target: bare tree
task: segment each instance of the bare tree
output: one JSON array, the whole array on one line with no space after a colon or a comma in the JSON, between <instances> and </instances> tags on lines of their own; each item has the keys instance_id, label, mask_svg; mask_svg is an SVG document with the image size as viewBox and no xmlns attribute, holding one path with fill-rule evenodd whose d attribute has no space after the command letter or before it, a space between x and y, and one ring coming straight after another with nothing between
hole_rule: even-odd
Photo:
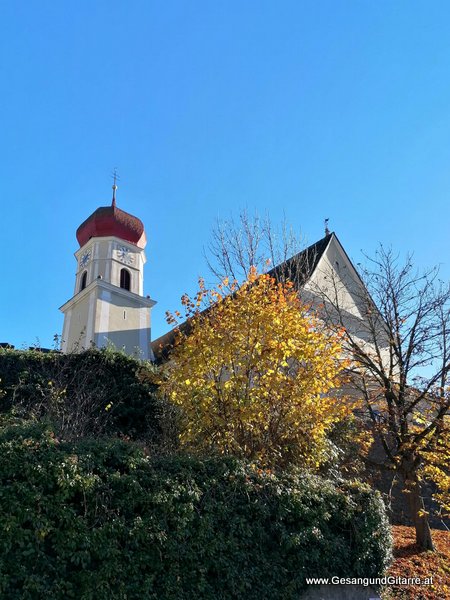
<instances>
[{"instance_id":1,"label":"bare tree","mask_svg":"<svg viewBox=\"0 0 450 600\"><path fill-rule=\"evenodd\" d=\"M340 326L344 334L344 343L349 355L353 357L353 367L350 372L352 386L363 398L366 415L375 439L382 451L376 461L366 459L374 468L391 471L400 477L409 503L411 518L415 526L417 543L421 548L434 550L427 513L424 509L422 471L428 456L441 444L445 430L444 421L450 413L450 397L448 391L450 364L450 288L438 280L438 269L432 269L422 273L416 272L410 255L402 265L393 251L381 248L363 271L364 286L355 273L330 271L322 274L321 284L316 286L315 292L322 302L322 313L329 324Z\"/></svg>"},{"instance_id":2,"label":"bare tree","mask_svg":"<svg viewBox=\"0 0 450 600\"><path fill-rule=\"evenodd\" d=\"M237 219L231 217L226 220L218 220L213 228L210 241L204 253L210 271L216 280L222 280L226 278L240 282L248 278L251 267L255 267L259 273L270 271L279 281L289 279L300 284L308 269L309 263L314 261L313 252L306 253L302 236L295 233L284 219L279 228L272 224L268 216L262 218L255 213L252 217L246 210L239 214ZM282 264L284 268L276 268Z\"/></svg>"}]
</instances>

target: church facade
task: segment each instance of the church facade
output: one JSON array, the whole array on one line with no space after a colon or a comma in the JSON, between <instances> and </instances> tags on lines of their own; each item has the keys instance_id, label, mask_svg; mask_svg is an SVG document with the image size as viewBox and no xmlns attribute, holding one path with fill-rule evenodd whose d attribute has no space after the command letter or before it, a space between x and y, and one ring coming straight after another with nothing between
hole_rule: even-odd
<instances>
[{"instance_id":1,"label":"church facade","mask_svg":"<svg viewBox=\"0 0 450 600\"><path fill-rule=\"evenodd\" d=\"M97 208L77 229L76 236L80 247L75 253L77 265L74 294L60 309L64 314L64 322L61 348L63 352L77 352L94 346L99 348L110 346L142 359L152 359L151 342L151 308L157 303L149 297L143 295L146 236L143 223L136 217L117 207L115 193L117 188L114 184L112 205Z\"/></svg>"}]
</instances>

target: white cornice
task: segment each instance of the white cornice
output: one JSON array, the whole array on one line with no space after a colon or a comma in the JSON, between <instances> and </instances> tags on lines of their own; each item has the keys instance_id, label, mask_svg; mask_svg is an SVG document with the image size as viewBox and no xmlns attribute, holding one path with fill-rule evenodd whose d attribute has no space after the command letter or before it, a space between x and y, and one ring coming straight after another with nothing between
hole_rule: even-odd
<instances>
[{"instance_id":1,"label":"white cornice","mask_svg":"<svg viewBox=\"0 0 450 600\"><path fill-rule=\"evenodd\" d=\"M60 311L64 312L71 308L72 308L87 296L95 292L96 289L102 289L110 292L141 306L150 308L154 306L157 302L149 298L144 297L109 283L102 279L96 279L89 284L85 289L79 292L73 297L60 307Z\"/></svg>"}]
</instances>

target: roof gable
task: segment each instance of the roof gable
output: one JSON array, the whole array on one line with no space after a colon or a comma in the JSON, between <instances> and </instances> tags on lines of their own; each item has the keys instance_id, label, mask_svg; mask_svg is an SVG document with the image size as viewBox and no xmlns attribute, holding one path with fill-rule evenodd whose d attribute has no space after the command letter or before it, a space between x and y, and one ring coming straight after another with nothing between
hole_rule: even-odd
<instances>
[{"instance_id":1,"label":"roof gable","mask_svg":"<svg viewBox=\"0 0 450 600\"><path fill-rule=\"evenodd\" d=\"M280 281L291 280L299 290L302 286L309 280L316 269L335 233L330 233L320 240L316 242L297 254L271 269L268 274Z\"/></svg>"},{"instance_id":2,"label":"roof gable","mask_svg":"<svg viewBox=\"0 0 450 600\"><path fill-rule=\"evenodd\" d=\"M363 280L334 232L326 249L319 259L313 272L304 287L305 291L314 293L324 299L334 297L335 302L344 301L344 304L340 304L341 308L345 308L354 315L364 319L369 304L374 310L378 311Z\"/></svg>"}]
</instances>

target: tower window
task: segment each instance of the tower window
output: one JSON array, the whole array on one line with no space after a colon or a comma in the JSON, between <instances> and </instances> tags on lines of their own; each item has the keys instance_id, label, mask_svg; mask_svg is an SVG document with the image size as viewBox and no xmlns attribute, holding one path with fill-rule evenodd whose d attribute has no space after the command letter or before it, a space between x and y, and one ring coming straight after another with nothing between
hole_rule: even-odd
<instances>
[{"instance_id":1,"label":"tower window","mask_svg":"<svg viewBox=\"0 0 450 600\"><path fill-rule=\"evenodd\" d=\"M120 287L129 291L130 290L131 278L130 273L129 271L125 269L121 269L120 274Z\"/></svg>"},{"instance_id":2,"label":"tower window","mask_svg":"<svg viewBox=\"0 0 450 600\"><path fill-rule=\"evenodd\" d=\"M81 291L86 288L87 282L87 271L84 271L84 272L81 278L80 288L80 292Z\"/></svg>"}]
</instances>

